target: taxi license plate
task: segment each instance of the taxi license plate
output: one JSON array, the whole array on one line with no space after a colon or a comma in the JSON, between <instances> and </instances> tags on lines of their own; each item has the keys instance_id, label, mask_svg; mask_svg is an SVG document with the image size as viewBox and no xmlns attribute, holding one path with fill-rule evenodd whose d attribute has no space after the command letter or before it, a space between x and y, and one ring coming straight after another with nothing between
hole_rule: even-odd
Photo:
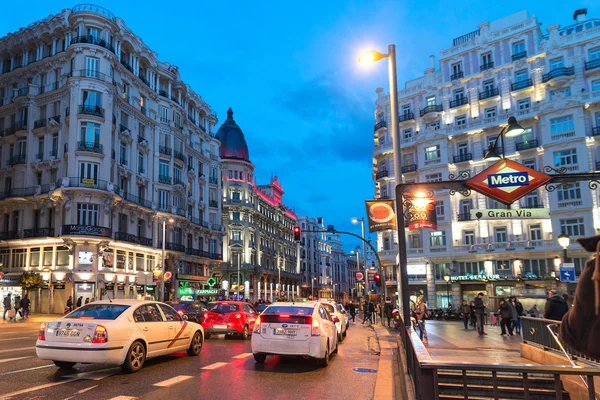
<instances>
[{"instance_id":1,"label":"taxi license plate","mask_svg":"<svg viewBox=\"0 0 600 400\"><path fill-rule=\"evenodd\" d=\"M274 329L274 334L277 335L281 335L296 336L297 332L296 330L287 329L281 328L278 328Z\"/></svg>"},{"instance_id":2,"label":"taxi license plate","mask_svg":"<svg viewBox=\"0 0 600 400\"><path fill-rule=\"evenodd\" d=\"M217 329L227 329L227 325L214 325L214 328Z\"/></svg>"},{"instance_id":3,"label":"taxi license plate","mask_svg":"<svg viewBox=\"0 0 600 400\"><path fill-rule=\"evenodd\" d=\"M59 337L80 337L81 331L82 330L72 329L58 329L56 332L56 336Z\"/></svg>"}]
</instances>

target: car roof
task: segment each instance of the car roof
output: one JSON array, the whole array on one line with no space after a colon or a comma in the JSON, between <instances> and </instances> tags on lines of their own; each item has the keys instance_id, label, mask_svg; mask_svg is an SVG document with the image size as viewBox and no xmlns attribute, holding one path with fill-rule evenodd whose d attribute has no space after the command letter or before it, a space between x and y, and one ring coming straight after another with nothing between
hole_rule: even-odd
<instances>
[{"instance_id":1,"label":"car roof","mask_svg":"<svg viewBox=\"0 0 600 400\"><path fill-rule=\"evenodd\" d=\"M122 305L126 305L133 306L147 304L156 304L161 302L150 300L146 300L124 299L114 299L112 300L100 300L96 301L86 304L87 305L105 304Z\"/></svg>"},{"instance_id":2,"label":"car roof","mask_svg":"<svg viewBox=\"0 0 600 400\"><path fill-rule=\"evenodd\" d=\"M277 306L296 307L312 307L314 308L316 306L317 302L312 301L310 302L277 302L269 304L268 306Z\"/></svg>"}]
</instances>

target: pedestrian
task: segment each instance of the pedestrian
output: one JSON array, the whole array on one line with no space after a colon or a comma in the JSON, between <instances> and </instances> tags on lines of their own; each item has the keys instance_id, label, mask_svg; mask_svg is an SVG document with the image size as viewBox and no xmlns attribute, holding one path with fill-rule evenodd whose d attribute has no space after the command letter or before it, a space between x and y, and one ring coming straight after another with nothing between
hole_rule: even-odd
<instances>
[{"instance_id":1,"label":"pedestrian","mask_svg":"<svg viewBox=\"0 0 600 400\"><path fill-rule=\"evenodd\" d=\"M420 338L423 344L428 344L428 340L427 335L425 324L425 320L428 316L427 308L424 299L423 295L420 295L417 299L415 316L419 330L420 334Z\"/></svg>"},{"instance_id":2,"label":"pedestrian","mask_svg":"<svg viewBox=\"0 0 600 400\"><path fill-rule=\"evenodd\" d=\"M470 308L470 320L471 326L475 329L476 329L476 325L477 319L475 311L474 301L471 301L469 306Z\"/></svg>"},{"instance_id":3,"label":"pedestrian","mask_svg":"<svg viewBox=\"0 0 600 400\"><path fill-rule=\"evenodd\" d=\"M531 315L529 316L538 317L539 315L539 311L537 307L537 304L534 304L534 306L526 312Z\"/></svg>"},{"instance_id":4,"label":"pedestrian","mask_svg":"<svg viewBox=\"0 0 600 400\"><path fill-rule=\"evenodd\" d=\"M9 311L9 310L13 309L11 307L11 293L10 294L9 292L3 300L4 311L3 316L3 320L6 320L6 316Z\"/></svg>"},{"instance_id":5,"label":"pedestrian","mask_svg":"<svg viewBox=\"0 0 600 400\"><path fill-rule=\"evenodd\" d=\"M90 300L91 299L86 297L84 304L87 304L85 305L89 304Z\"/></svg>"},{"instance_id":6,"label":"pedestrian","mask_svg":"<svg viewBox=\"0 0 600 400\"><path fill-rule=\"evenodd\" d=\"M569 295L567 294L563 294L563 298L567 304L569 311L572 307L572 302Z\"/></svg>"},{"instance_id":7,"label":"pedestrian","mask_svg":"<svg viewBox=\"0 0 600 400\"><path fill-rule=\"evenodd\" d=\"M348 305L348 311L350 314L352 322L355 323L356 312L356 308L354 304L353 304L351 300L350 303Z\"/></svg>"},{"instance_id":8,"label":"pedestrian","mask_svg":"<svg viewBox=\"0 0 600 400\"><path fill-rule=\"evenodd\" d=\"M90 299L90 303L94 302L95 301L95 297L93 297Z\"/></svg>"},{"instance_id":9,"label":"pedestrian","mask_svg":"<svg viewBox=\"0 0 600 400\"><path fill-rule=\"evenodd\" d=\"M512 329L512 312L511 307L508 302L504 301L506 300L501 298L498 313L501 319L500 326L501 326L502 336L513 336ZM506 333L508 328L508 334Z\"/></svg>"},{"instance_id":10,"label":"pedestrian","mask_svg":"<svg viewBox=\"0 0 600 400\"><path fill-rule=\"evenodd\" d=\"M393 306L391 302L391 298L390 297L386 297L385 303L383 308L383 312L388 323L388 327L391 327L391 320L392 316ZM382 320L382 325L384 325L383 321Z\"/></svg>"},{"instance_id":11,"label":"pedestrian","mask_svg":"<svg viewBox=\"0 0 600 400\"><path fill-rule=\"evenodd\" d=\"M471 308L466 301L463 301L463 305L461 306L460 313L461 311L465 330L467 330L471 314Z\"/></svg>"},{"instance_id":12,"label":"pedestrian","mask_svg":"<svg viewBox=\"0 0 600 400\"><path fill-rule=\"evenodd\" d=\"M80 296L77 300L76 307L78 308L82 306L83 298L83 296Z\"/></svg>"},{"instance_id":13,"label":"pedestrian","mask_svg":"<svg viewBox=\"0 0 600 400\"><path fill-rule=\"evenodd\" d=\"M369 311L369 307L370 303L364 303L363 308L363 319L362 324L364 324L366 320L370 325L371 321L371 316Z\"/></svg>"},{"instance_id":14,"label":"pedestrian","mask_svg":"<svg viewBox=\"0 0 600 400\"><path fill-rule=\"evenodd\" d=\"M515 333L520 335L521 325L520 317L523 315L523 307L516 297L512 296L512 303L516 312L513 315L513 326Z\"/></svg>"},{"instance_id":15,"label":"pedestrian","mask_svg":"<svg viewBox=\"0 0 600 400\"><path fill-rule=\"evenodd\" d=\"M371 318L371 323L376 323L376 308L374 303L373 302L369 302L369 314Z\"/></svg>"},{"instance_id":16,"label":"pedestrian","mask_svg":"<svg viewBox=\"0 0 600 400\"><path fill-rule=\"evenodd\" d=\"M487 335L484 330L484 326L485 310L487 306L483 301L484 294L480 291L474 299L474 306L477 319L478 329L479 336Z\"/></svg>"},{"instance_id":17,"label":"pedestrian","mask_svg":"<svg viewBox=\"0 0 600 400\"><path fill-rule=\"evenodd\" d=\"M17 314L18 314L23 318L22 312L20 307L21 301L21 297L18 295L16 295L14 299L15 318L15 322L17 319Z\"/></svg>"},{"instance_id":18,"label":"pedestrian","mask_svg":"<svg viewBox=\"0 0 600 400\"><path fill-rule=\"evenodd\" d=\"M66 303L65 312L69 312L73 311L73 301L72 296L69 296L69 297Z\"/></svg>"},{"instance_id":19,"label":"pedestrian","mask_svg":"<svg viewBox=\"0 0 600 400\"><path fill-rule=\"evenodd\" d=\"M24 295L24 296L20 303L20 306L22 310L23 318L28 318L30 311L30 303L31 303L28 297L28 295Z\"/></svg>"},{"instance_id":20,"label":"pedestrian","mask_svg":"<svg viewBox=\"0 0 600 400\"><path fill-rule=\"evenodd\" d=\"M547 319L561 321L564 315L568 310L568 305L562 297L558 295L556 289L551 289L548 293L548 298L546 302L544 316Z\"/></svg>"}]
</instances>

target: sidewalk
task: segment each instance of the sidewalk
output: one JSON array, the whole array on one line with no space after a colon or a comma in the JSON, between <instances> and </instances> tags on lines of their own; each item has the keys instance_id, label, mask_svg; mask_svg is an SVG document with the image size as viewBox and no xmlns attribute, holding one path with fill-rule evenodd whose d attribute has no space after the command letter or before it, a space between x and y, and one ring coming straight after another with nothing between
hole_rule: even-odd
<instances>
[{"instance_id":1,"label":"sidewalk","mask_svg":"<svg viewBox=\"0 0 600 400\"><path fill-rule=\"evenodd\" d=\"M8 321L8 317L6 321L0 319L0 327L7 327L20 325L29 327L34 325L37 326L43 322L53 320L62 317L62 314L39 314L30 314L27 319L20 319L16 321Z\"/></svg>"}]
</instances>

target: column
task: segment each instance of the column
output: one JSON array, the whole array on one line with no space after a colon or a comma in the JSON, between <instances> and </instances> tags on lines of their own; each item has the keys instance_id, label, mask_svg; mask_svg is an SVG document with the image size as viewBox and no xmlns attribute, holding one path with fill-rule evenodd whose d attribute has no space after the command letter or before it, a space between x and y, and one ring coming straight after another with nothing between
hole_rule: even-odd
<instances>
[{"instance_id":1,"label":"column","mask_svg":"<svg viewBox=\"0 0 600 400\"><path fill-rule=\"evenodd\" d=\"M54 55L56 54L57 46L57 39L58 38L54 37L52 39L52 53L50 54Z\"/></svg>"},{"instance_id":2,"label":"column","mask_svg":"<svg viewBox=\"0 0 600 400\"><path fill-rule=\"evenodd\" d=\"M427 262L426 267L427 299L426 298L428 308L432 309L433 308L437 308L436 284L435 281L435 264Z\"/></svg>"},{"instance_id":3,"label":"column","mask_svg":"<svg viewBox=\"0 0 600 400\"><path fill-rule=\"evenodd\" d=\"M462 297L461 286L459 282L452 282L451 285L452 303L455 309L458 309L462 304Z\"/></svg>"},{"instance_id":4,"label":"column","mask_svg":"<svg viewBox=\"0 0 600 400\"><path fill-rule=\"evenodd\" d=\"M65 36L65 48L69 46L70 46L71 42L71 32L67 32Z\"/></svg>"},{"instance_id":5,"label":"column","mask_svg":"<svg viewBox=\"0 0 600 400\"><path fill-rule=\"evenodd\" d=\"M170 80L169 82L168 80L168 95L170 99L171 97L172 85Z\"/></svg>"},{"instance_id":6,"label":"column","mask_svg":"<svg viewBox=\"0 0 600 400\"><path fill-rule=\"evenodd\" d=\"M13 54L11 54L10 65L10 70L12 71L14 67L15 63L15 55Z\"/></svg>"}]
</instances>

